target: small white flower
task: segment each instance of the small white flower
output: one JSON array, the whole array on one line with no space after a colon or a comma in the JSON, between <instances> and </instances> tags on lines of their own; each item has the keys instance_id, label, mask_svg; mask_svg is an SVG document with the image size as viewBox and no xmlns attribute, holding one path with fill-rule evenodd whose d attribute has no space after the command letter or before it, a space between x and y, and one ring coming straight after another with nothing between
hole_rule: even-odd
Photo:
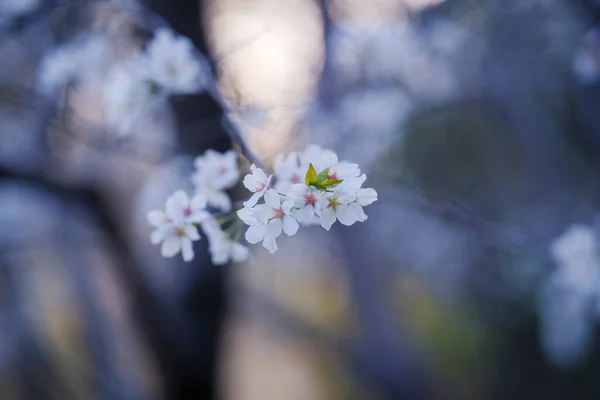
<instances>
[{"instance_id":1,"label":"small white flower","mask_svg":"<svg viewBox=\"0 0 600 400\"><path fill-rule=\"evenodd\" d=\"M297 209L294 211L294 215L300 223L305 225L318 224L319 222L318 214L320 210L319 206L320 202L321 194L315 187L309 186L308 187L304 184L293 184L290 192L289 192L288 197L293 200Z\"/></svg>"},{"instance_id":2,"label":"small white flower","mask_svg":"<svg viewBox=\"0 0 600 400\"><path fill-rule=\"evenodd\" d=\"M234 262L245 262L249 257L249 249L236 241L231 240L223 231L217 221L213 218L210 218L202 223L202 228L208 238L209 244L209 251L213 264L218 265L222 265L227 264L230 260Z\"/></svg>"},{"instance_id":3,"label":"small white flower","mask_svg":"<svg viewBox=\"0 0 600 400\"><path fill-rule=\"evenodd\" d=\"M207 150L203 155L196 158L195 163L197 171L192 178L196 187L196 192L204 194L207 198L209 205L226 212L231 209L231 200L224 190L233 187L239 179L239 174L237 164L237 155L235 151L231 150L225 153L221 153L211 150Z\"/></svg>"},{"instance_id":4,"label":"small white flower","mask_svg":"<svg viewBox=\"0 0 600 400\"><path fill-rule=\"evenodd\" d=\"M295 201L289 199L281 203L280 196L275 190L271 189L265 193L265 204L258 205L251 209L246 207L238 212L238 216L251 227L246 231L246 239L251 243L257 243L263 240L263 246L272 253L278 249L275 239L280 236L282 231L289 236L294 235L297 231L300 225L292 215L292 209Z\"/></svg>"},{"instance_id":5,"label":"small white flower","mask_svg":"<svg viewBox=\"0 0 600 400\"><path fill-rule=\"evenodd\" d=\"M206 84L207 80L203 66L195 54L192 42L188 38L181 36L177 36L168 29L162 28L157 30L153 39L148 45L145 57L148 69L152 80L165 89L170 93L179 94L185 94L197 92Z\"/></svg>"},{"instance_id":6,"label":"small white flower","mask_svg":"<svg viewBox=\"0 0 600 400\"><path fill-rule=\"evenodd\" d=\"M328 179L335 180L347 180L358 177L360 174L360 170L357 164L354 164L346 162L340 162L330 167L328 174Z\"/></svg>"},{"instance_id":7,"label":"small white flower","mask_svg":"<svg viewBox=\"0 0 600 400\"><path fill-rule=\"evenodd\" d=\"M356 198L355 196L343 190L337 189L330 193L324 193L320 200L320 216L321 226L328 231L337 219L344 225L349 226L358 221L366 219L366 215L360 213L359 211L352 203L356 204L355 202Z\"/></svg>"},{"instance_id":8,"label":"small white flower","mask_svg":"<svg viewBox=\"0 0 600 400\"><path fill-rule=\"evenodd\" d=\"M275 184L275 189L282 193L286 193L290 190L292 185L303 182L306 172L299 165L298 153L292 152L285 157L282 155L278 155L275 159L273 168L276 181Z\"/></svg>"},{"instance_id":9,"label":"small white flower","mask_svg":"<svg viewBox=\"0 0 600 400\"><path fill-rule=\"evenodd\" d=\"M163 257L172 257L181 251L184 261L191 261L194 256L192 242L200 239L197 229L193 224L205 221L209 216L205 209L206 205L206 200L204 196L199 195L190 200L186 193L182 191L177 191L171 196L166 201L165 211L156 210L152 211L148 214L148 222L157 228L151 235L151 243L158 244L162 242L161 253Z\"/></svg>"},{"instance_id":10,"label":"small white flower","mask_svg":"<svg viewBox=\"0 0 600 400\"><path fill-rule=\"evenodd\" d=\"M244 178L243 183L246 188L252 192L254 192L250 199L243 203L245 207L253 207L263 196L269 188L272 179L272 175L267 176L260 168L258 168L253 164L250 168L252 174L247 174Z\"/></svg>"}]
</instances>

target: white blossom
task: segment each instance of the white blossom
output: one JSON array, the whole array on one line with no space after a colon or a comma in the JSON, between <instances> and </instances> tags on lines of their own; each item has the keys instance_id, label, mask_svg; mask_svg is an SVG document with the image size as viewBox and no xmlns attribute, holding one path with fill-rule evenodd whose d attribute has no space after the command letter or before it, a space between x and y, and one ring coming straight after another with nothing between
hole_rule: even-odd
<instances>
[{"instance_id":1,"label":"white blossom","mask_svg":"<svg viewBox=\"0 0 600 400\"><path fill-rule=\"evenodd\" d=\"M245 207L253 207L263 196L269 188L273 176L271 175L267 176L264 171L257 167L253 164L250 168L252 174L247 174L244 178L243 183L246 188L252 192L254 192L250 199L243 203Z\"/></svg>"},{"instance_id":2,"label":"white blossom","mask_svg":"<svg viewBox=\"0 0 600 400\"><path fill-rule=\"evenodd\" d=\"M275 180L275 189L281 193L284 193L289 191L293 185L304 181L304 177L307 170L303 170L299 164L298 153L293 152L285 156L280 154L275 158L273 168Z\"/></svg>"},{"instance_id":3,"label":"white blossom","mask_svg":"<svg viewBox=\"0 0 600 400\"><path fill-rule=\"evenodd\" d=\"M155 36L148 45L145 56L145 64L151 78L154 82L170 93L179 94L185 94L197 92L205 86L208 80L202 64L200 62L198 56L194 54L194 48L192 42L188 38L181 36L176 36L172 31L162 28L155 32Z\"/></svg>"},{"instance_id":4,"label":"white blossom","mask_svg":"<svg viewBox=\"0 0 600 400\"><path fill-rule=\"evenodd\" d=\"M157 228L151 235L151 241L154 245L162 243L161 250L162 257L172 257L181 251L184 261L191 261L194 255L192 242L200 239L197 228L193 225L201 223L207 219L209 215L206 211L206 198L200 194L190 200L186 193L180 190L176 192L166 200L165 210L157 210L151 211L148 215L148 222Z\"/></svg>"},{"instance_id":5,"label":"white blossom","mask_svg":"<svg viewBox=\"0 0 600 400\"><path fill-rule=\"evenodd\" d=\"M356 222L366 219L364 214L360 214L358 210L354 207L350 205L356 201L356 196L342 189L337 189L331 193L324 193L321 198L319 206L321 210L320 213L320 218L321 226L328 231L337 219L339 221L344 225L348 226L352 225Z\"/></svg>"},{"instance_id":6,"label":"white blossom","mask_svg":"<svg viewBox=\"0 0 600 400\"><path fill-rule=\"evenodd\" d=\"M319 224L320 221L318 215L320 212L319 204L320 204L321 193L314 187L301 183L292 185L291 191L289 192L288 197L294 201L294 205L296 208L294 215L301 224L306 225Z\"/></svg>"},{"instance_id":7,"label":"white blossom","mask_svg":"<svg viewBox=\"0 0 600 400\"><path fill-rule=\"evenodd\" d=\"M281 203L280 195L274 189L268 189L264 195L265 203L258 205L251 209L249 208L242 209L238 214L243 222L251 226L246 232L246 239L251 243L257 243L263 240L263 246L272 253L278 249L275 239L281 235L282 231L289 236L295 235L300 225L292 214L292 209L294 204L294 200L288 199Z\"/></svg>"},{"instance_id":8,"label":"white blossom","mask_svg":"<svg viewBox=\"0 0 600 400\"><path fill-rule=\"evenodd\" d=\"M209 244L209 252L211 255L212 262L216 265L222 265L226 264L230 261L237 262L245 262L249 257L249 249L245 246L236 241L231 239L221 228L217 220L213 218L209 218L202 223L202 228L207 237Z\"/></svg>"},{"instance_id":9,"label":"white blossom","mask_svg":"<svg viewBox=\"0 0 600 400\"><path fill-rule=\"evenodd\" d=\"M325 149L318 145L309 145L303 152L299 154L301 168L306 171L311 163L318 173L319 172L334 165L338 163L338 159L337 155L333 151L329 149Z\"/></svg>"},{"instance_id":10,"label":"white blossom","mask_svg":"<svg viewBox=\"0 0 600 400\"><path fill-rule=\"evenodd\" d=\"M220 153L213 150L207 150L203 155L196 158L195 162L196 170L193 179L197 193L205 194L209 205L226 212L231 210L231 201L225 190L234 186L237 182L239 178L239 173L237 163L237 155L235 151L231 150L224 153Z\"/></svg>"}]
</instances>

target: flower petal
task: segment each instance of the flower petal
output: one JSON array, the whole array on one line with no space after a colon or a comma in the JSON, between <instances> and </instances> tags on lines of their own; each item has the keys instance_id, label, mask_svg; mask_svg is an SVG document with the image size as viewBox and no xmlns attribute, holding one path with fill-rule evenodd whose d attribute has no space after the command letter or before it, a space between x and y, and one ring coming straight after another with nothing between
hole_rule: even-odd
<instances>
[{"instance_id":1,"label":"flower petal","mask_svg":"<svg viewBox=\"0 0 600 400\"><path fill-rule=\"evenodd\" d=\"M255 206L259 199L263 196L264 192L255 192L251 197L251 198L244 202L243 205L246 207L251 207Z\"/></svg>"},{"instance_id":2,"label":"flower petal","mask_svg":"<svg viewBox=\"0 0 600 400\"><path fill-rule=\"evenodd\" d=\"M264 239L267 233L267 226L250 226L246 232L245 237L248 242L252 244L255 244Z\"/></svg>"},{"instance_id":3,"label":"flower petal","mask_svg":"<svg viewBox=\"0 0 600 400\"><path fill-rule=\"evenodd\" d=\"M265 238L263 242L263 247L268 250L271 254L277 251L278 249L275 238Z\"/></svg>"},{"instance_id":4,"label":"flower petal","mask_svg":"<svg viewBox=\"0 0 600 400\"><path fill-rule=\"evenodd\" d=\"M161 249L161 253L163 257L169 258L174 256L181 250L181 246L180 241L178 237L173 236L166 239L162 244Z\"/></svg>"},{"instance_id":5,"label":"flower petal","mask_svg":"<svg viewBox=\"0 0 600 400\"><path fill-rule=\"evenodd\" d=\"M295 235L299 228L298 220L297 222L293 217L285 215L283 219L283 231L289 236Z\"/></svg>"},{"instance_id":6,"label":"flower petal","mask_svg":"<svg viewBox=\"0 0 600 400\"><path fill-rule=\"evenodd\" d=\"M181 239L180 237L180 242L183 259L186 262L193 260L194 256L193 245L191 240L186 237L182 237Z\"/></svg>"},{"instance_id":7,"label":"flower petal","mask_svg":"<svg viewBox=\"0 0 600 400\"><path fill-rule=\"evenodd\" d=\"M191 201L190 207L193 211L201 209L205 209L207 206L207 198L205 194L199 193L194 196Z\"/></svg>"},{"instance_id":8,"label":"flower petal","mask_svg":"<svg viewBox=\"0 0 600 400\"><path fill-rule=\"evenodd\" d=\"M336 210L337 219L341 222L340 223L346 226L350 226L357 222L360 218L357 212L352 208L348 206L338 206Z\"/></svg>"},{"instance_id":9,"label":"flower petal","mask_svg":"<svg viewBox=\"0 0 600 400\"><path fill-rule=\"evenodd\" d=\"M362 189L358 189L356 196L356 201L362 206L367 206L378 200L378 195L376 191L374 189L370 188L360 188Z\"/></svg>"},{"instance_id":10,"label":"flower petal","mask_svg":"<svg viewBox=\"0 0 600 400\"><path fill-rule=\"evenodd\" d=\"M336 220L336 215L334 210L330 207L328 207L321 211L320 219L321 225L325 230L329 231L331 227Z\"/></svg>"},{"instance_id":11,"label":"flower petal","mask_svg":"<svg viewBox=\"0 0 600 400\"><path fill-rule=\"evenodd\" d=\"M244 246L239 243L234 242L232 245L231 252L231 256L234 262L242 262L248 259L249 253L249 249L245 246Z\"/></svg>"},{"instance_id":12,"label":"flower petal","mask_svg":"<svg viewBox=\"0 0 600 400\"><path fill-rule=\"evenodd\" d=\"M282 231L282 223L281 219L275 219L268 223L267 228L267 233L265 237L274 238L276 238L280 236Z\"/></svg>"},{"instance_id":13,"label":"flower petal","mask_svg":"<svg viewBox=\"0 0 600 400\"><path fill-rule=\"evenodd\" d=\"M290 199L286 200L285 200L281 206L281 207L283 211L286 215L290 215L292 207L294 206L294 200Z\"/></svg>"},{"instance_id":14,"label":"flower petal","mask_svg":"<svg viewBox=\"0 0 600 400\"><path fill-rule=\"evenodd\" d=\"M160 210L152 210L154 211L150 211L147 215L147 222L156 227L158 227L164 224L165 223L167 218L164 212Z\"/></svg>"},{"instance_id":15,"label":"flower petal","mask_svg":"<svg viewBox=\"0 0 600 400\"><path fill-rule=\"evenodd\" d=\"M243 184L248 190L252 192L256 192L256 189L260 182L258 180L255 176L251 174L247 174L244 178L243 180Z\"/></svg>"},{"instance_id":16,"label":"flower petal","mask_svg":"<svg viewBox=\"0 0 600 400\"><path fill-rule=\"evenodd\" d=\"M268 189L264 195L265 203L271 207L274 208L279 208L281 204L280 201L280 196L275 190L271 189Z\"/></svg>"},{"instance_id":17,"label":"flower petal","mask_svg":"<svg viewBox=\"0 0 600 400\"><path fill-rule=\"evenodd\" d=\"M194 226L188 225L184 227L184 229L185 235L192 241L196 241L201 239L197 229Z\"/></svg>"}]
</instances>

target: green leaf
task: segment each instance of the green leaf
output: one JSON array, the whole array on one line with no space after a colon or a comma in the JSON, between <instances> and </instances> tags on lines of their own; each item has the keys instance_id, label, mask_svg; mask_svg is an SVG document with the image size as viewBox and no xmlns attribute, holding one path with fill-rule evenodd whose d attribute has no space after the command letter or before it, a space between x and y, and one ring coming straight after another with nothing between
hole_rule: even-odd
<instances>
[{"instance_id":1,"label":"green leaf","mask_svg":"<svg viewBox=\"0 0 600 400\"><path fill-rule=\"evenodd\" d=\"M317 182L321 183L322 182L326 181L328 179L329 173L330 168L326 168L326 169L320 172L317 176Z\"/></svg>"},{"instance_id":2,"label":"green leaf","mask_svg":"<svg viewBox=\"0 0 600 400\"><path fill-rule=\"evenodd\" d=\"M312 163L311 163L305 177L305 184L308 186L313 185L317 183L317 174Z\"/></svg>"},{"instance_id":3,"label":"green leaf","mask_svg":"<svg viewBox=\"0 0 600 400\"><path fill-rule=\"evenodd\" d=\"M320 184L320 185L327 188L328 187L336 186L337 185L343 181L343 180L332 179L328 179L321 183Z\"/></svg>"}]
</instances>

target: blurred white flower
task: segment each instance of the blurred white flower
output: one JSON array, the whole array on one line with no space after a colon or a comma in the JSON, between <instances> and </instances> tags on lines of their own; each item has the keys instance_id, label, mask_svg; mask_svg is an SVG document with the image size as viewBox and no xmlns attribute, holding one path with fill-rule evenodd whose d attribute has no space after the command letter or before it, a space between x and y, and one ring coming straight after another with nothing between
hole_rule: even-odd
<instances>
[{"instance_id":1,"label":"blurred white flower","mask_svg":"<svg viewBox=\"0 0 600 400\"><path fill-rule=\"evenodd\" d=\"M203 194L207 197L209 205L223 211L229 211L231 208L231 201L225 190L234 186L237 182L239 178L239 174L237 162L237 154L234 150L230 150L224 153L220 153L213 150L208 150L201 156L197 157L195 161L196 171L192 178L196 188L196 192Z\"/></svg>"},{"instance_id":2,"label":"blurred white flower","mask_svg":"<svg viewBox=\"0 0 600 400\"><path fill-rule=\"evenodd\" d=\"M254 192L250 199L243 203L245 207L253 207L263 196L269 188L270 186L273 175L267 176L264 171L257 167L253 164L250 168L251 172L244 177L243 183L246 188L252 192Z\"/></svg>"},{"instance_id":3,"label":"blurred white flower","mask_svg":"<svg viewBox=\"0 0 600 400\"><path fill-rule=\"evenodd\" d=\"M164 88L167 92L175 94L185 94L194 93L200 91L208 83L208 77L203 65L200 61L198 54L195 54L193 44L187 37L181 36L176 36L171 30L164 28L156 30L154 37L148 45L145 55L144 62L151 78L154 82Z\"/></svg>"},{"instance_id":4,"label":"blurred white flower","mask_svg":"<svg viewBox=\"0 0 600 400\"><path fill-rule=\"evenodd\" d=\"M38 89L43 93L47 95L51 95L61 88L70 83L78 83L85 82L85 80L100 76L105 70L107 66L109 58L109 46L107 40L103 36L90 34L78 38L64 45L57 47L43 57L38 74Z\"/></svg>"},{"instance_id":5,"label":"blurred white flower","mask_svg":"<svg viewBox=\"0 0 600 400\"><path fill-rule=\"evenodd\" d=\"M244 262L250 257L249 249L245 246L234 240L223 231L217 220L213 218L209 218L202 223L202 228L207 237L209 244L209 252L211 255L212 262L216 265L222 265L226 264L230 261L237 262Z\"/></svg>"},{"instance_id":6,"label":"blurred white flower","mask_svg":"<svg viewBox=\"0 0 600 400\"><path fill-rule=\"evenodd\" d=\"M336 153L329 149L325 149L318 145L312 144L305 148L305 150L299 154L300 165L305 174L310 164L319 172L331 167L339 161Z\"/></svg>"},{"instance_id":7,"label":"blurred white flower","mask_svg":"<svg viewBox=\"0 0 600 400\"><path fill-rule=\"evenodd\" d=\"M298 154L296 152L292 152L285 156L278 154L274 161L273 169L275 180L274 188L280 192L287 192L291 189L292 185L303 181L306 171L301 168L299 164Z\"/></svg>"},{"instance_id":8,"label":"blurred white flower","mask_svg":"<svg viewBox=\"0 0 600 400\"><path fill-rule=\"evenodd\" d=\"M598 311L598 303L600 299L600 262L595 234L590 227L582 225L573 225L551 245L550 252L557 264L556 269L542 286L540 294L540 332L542 345L549 359L555 364L566 367L571 366L579 362L585 357Z\"/></svg>"},{"instance_id":9,"label":"blurred white flower","mask_svg":"<svg viewBox=\"0 0 600 400\"><path fill-rule=\"evenodd\" d=\"M154 210L149 213L147 218L149 223L157 228L151 235L151 241L154 245L162 243L161 250L162 257L172 257L181 251L184 261L191 261L194 256L192 242L201 239L197 229L193 224L200 224L211 216L206 212L206 198L201 195L197 195L190 200L186 193L179 190L167 199L164 211L160 210Z\"/></svg>"},{"instance_id":10,"label":"blurred white flower","mask_svg":"<svg viewBox=\"0 0 600 400\"><path fill-rule=\"evenodd\" d=\"M131 134L136 125L146 116L152 108L165 97L160 88L149 80L139 59L132 59L116 65L110 70L106 81L104 94L106 118L107 124L119 136L125 136Z\"/></svg>"}]
</instances>

